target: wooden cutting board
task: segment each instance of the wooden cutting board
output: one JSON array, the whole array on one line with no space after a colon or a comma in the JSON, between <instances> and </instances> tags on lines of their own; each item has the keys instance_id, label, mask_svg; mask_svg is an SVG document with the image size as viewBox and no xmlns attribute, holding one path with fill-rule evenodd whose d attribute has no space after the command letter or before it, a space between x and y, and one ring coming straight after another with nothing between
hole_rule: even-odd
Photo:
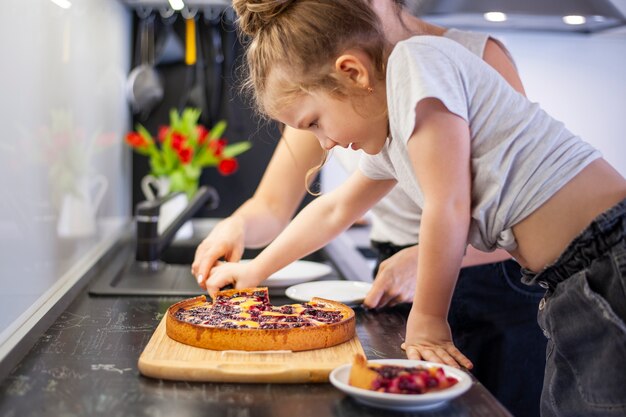
<instances>
[{"instance_id":1,"label":"wooden cutting board","mask_svg":"<svg viewBox=\"0 0 626 417\"><path fill-rule=\"evenodd\" d=\"M352 362L355 354L364 352L360 342L356 336L352 340L329 348L298 352L284 351L251 352L241 351L218 351L199 348L180 343L169 338L166 333L165 316L158 326L139 358L138 367L142 374L149 377L171 380L255 383L294 383L327 382L330 372L338 366Z\"/></svg>"}]
</instances>

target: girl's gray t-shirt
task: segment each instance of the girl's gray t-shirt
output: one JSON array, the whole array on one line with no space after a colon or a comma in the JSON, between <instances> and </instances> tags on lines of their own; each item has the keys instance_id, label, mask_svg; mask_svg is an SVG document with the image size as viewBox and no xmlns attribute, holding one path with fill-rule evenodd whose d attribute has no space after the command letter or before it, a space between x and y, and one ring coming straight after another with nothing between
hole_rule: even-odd
<instances>
[{"instance_id":1,"label":"girl's gray t-shirt","mask_svg":"<svg viewBox=\"0 0 626 417\"><path fill-rule=\"evenodd\" d=\"M419 207L423 207L424 198L414 173L406 145L414 129L416 105L424 98L435 98L441 101L449 111L466 120L470 126L472 182L472 208L468 243L480 250L491 251L498 247L509 250L516 248L516 243L510 228L539 207L591 162L601 156L597 150L566 129L562 123L554 119L533 102L517 92L491 67L480 58L452 40L440 37L421 35L398 43L389 58L387 69L387 94L390 128L390 136L381 152L376 155L363 154L358 168L371 179L396 179L403 190Z\"/></svg>"},{"instance_id":2,"label":"girl's gray t-shirt","mask_svg":"<svg viewBox=\"0 0 626 417\"><path fill-rule=\"evenodd\" d=\"M421 217L421 210L400 186L394 188L370 210L371 216L371 224L370 239L374 241L389 242L400 246L416 244L419 240L419 232ZM488 39L491 39L499 44L503 51L513 60L505 46L498 40L484 33L461 30L450 28L442 35L457 42L474 54L482 59ZM358 163L361 152L337 147L332 151L332 157L338 160L344 169L348 172L352 172L358 169Z\"/></svg>"}]
</instances>

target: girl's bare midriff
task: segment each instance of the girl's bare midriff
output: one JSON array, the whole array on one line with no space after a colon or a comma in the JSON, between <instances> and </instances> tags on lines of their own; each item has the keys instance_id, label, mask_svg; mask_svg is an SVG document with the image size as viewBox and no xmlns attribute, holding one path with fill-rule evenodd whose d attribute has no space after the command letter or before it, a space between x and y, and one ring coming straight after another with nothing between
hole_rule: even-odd
<instances>
[{"instance_id":1,"label":"girl's bare midriff","mask_svg":"<svg viewBox=\"0 0 626 417\"><path fill-rule=\"evenodd\" d=\"M586 167L551 198L530 215L512 228L518 247L509 253L524 267L533 271L538 272L556 261L559 256L573 239L577 236L599 215L626 198L626 180L602 158L594 161Z\"/></svg>"}]
</instances>

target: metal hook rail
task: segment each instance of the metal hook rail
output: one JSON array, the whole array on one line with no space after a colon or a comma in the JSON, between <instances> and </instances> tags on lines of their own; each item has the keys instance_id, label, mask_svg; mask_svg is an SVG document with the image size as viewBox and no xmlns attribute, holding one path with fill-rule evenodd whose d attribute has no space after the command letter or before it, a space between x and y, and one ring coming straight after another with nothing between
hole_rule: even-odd
<instances>
[{"instance_id":1,"label":"metal hook rail","mask_svg":"<svg viewBox=\"0 0 626 417\"><path fill-rule=\"evenodd\" d=\"M119 0L124 4L133 9L148 9L161 11L166 14L175 12L171 8L168 0ZM212 6L231 7L231 1L227 0L183 0L186 7L188 8L197 10Z\"/></svg>"}]
</instances>

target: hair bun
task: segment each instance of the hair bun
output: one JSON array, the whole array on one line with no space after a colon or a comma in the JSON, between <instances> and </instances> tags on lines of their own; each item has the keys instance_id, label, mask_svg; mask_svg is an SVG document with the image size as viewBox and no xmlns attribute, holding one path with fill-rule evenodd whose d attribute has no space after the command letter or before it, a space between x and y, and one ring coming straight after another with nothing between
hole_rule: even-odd
<instances>
[{"instance_id":1,"label":"hair bun","mask_svg":"<svg viewBox=\"0 0 626 417\"><path fill-rule=\"evenodd\" d=\"M238 22L240 30L247 35L254 36L269 23L271 19L279 15L293 3L297 0L233 0L232 4L235 11L238 16Z\"/></svg>"}]
</instances>

